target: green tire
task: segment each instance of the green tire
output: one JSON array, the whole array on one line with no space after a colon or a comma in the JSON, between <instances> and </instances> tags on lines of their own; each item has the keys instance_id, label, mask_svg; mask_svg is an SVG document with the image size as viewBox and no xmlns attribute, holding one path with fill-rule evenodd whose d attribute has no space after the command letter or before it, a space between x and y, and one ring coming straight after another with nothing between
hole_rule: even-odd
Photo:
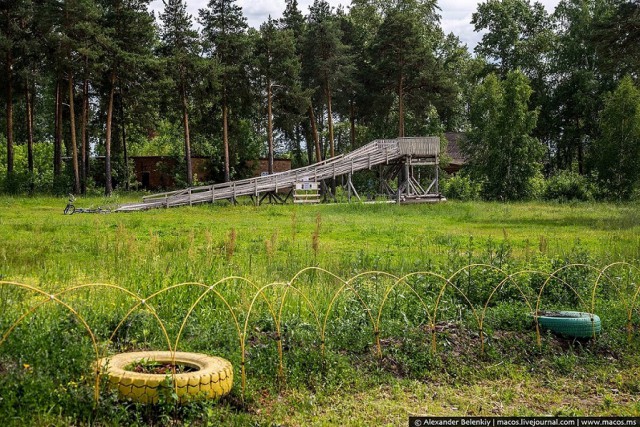
<instances>
[{"instance_id":1,"label":"green tire","mask_svg":"<svg viewBox=\"0 0 640 427\"><path fill-rule=\"evenodd\" d=\"M583 338L590 338L594 337L601 332L601 321L599 316L590 313L570 311L539 311L535 316L540 326L557 334L570 337Z\"/></svg>"}]
</instances>

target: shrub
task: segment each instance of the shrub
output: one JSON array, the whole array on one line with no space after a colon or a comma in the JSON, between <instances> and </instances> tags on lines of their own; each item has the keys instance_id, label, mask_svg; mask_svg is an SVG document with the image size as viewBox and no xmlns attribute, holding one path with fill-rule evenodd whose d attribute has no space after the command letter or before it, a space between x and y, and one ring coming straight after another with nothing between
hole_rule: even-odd
<instances>
[{"instance_id":1,"label":"shrub","mask_svg":"<svg viewBox=\"0 0 640 427\"><path fill-rule=\"evenodd\" d=\"M547 187L547 184L542 173L538 172L537 171L536 175L529 179L528 185L527 187L528 199L533 200L537 200L543 197Z\"/></svg>"},{"instance_id":2,"label":"shrub","mask_svg":"<svg viewBox=\"0 0 640 427\"><path fill-rule=\"evenodd\" d=\"M455 175L443 181L442 186L443 194L448 198L466 201L473 200L477 200L479 197L481 188L481 184L474 182L467 176Z\"/></svg>"},{"instance_id":3,"label":"shrub","mask_svg":"<svg viewBox=\"0 0 640 427\"><path fill-rule=\"evenodd\" d=\"M544 191L544 199L549 200L569 201L573 200L586 201L593 199L593 193L592 186L586 177L575 172L569 171L562 171L548 179L546 187Z\"/></svg>"}]
</instances>

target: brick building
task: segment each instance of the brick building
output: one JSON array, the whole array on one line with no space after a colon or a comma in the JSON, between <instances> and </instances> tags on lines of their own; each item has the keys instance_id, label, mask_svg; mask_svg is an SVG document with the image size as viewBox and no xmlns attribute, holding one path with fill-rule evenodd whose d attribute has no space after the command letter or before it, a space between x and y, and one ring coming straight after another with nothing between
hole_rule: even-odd
<instances>
[{"instance_id":1,"label":"brick building","mask_svg":"<svg viewBox=\"0 0 640 427\"><path fill-rule=\"evenodd\" d=\"M259 176L268 174L268 158L261 158L257 160L252 160L247 162L247 166L254 171L253 176ZM291 160L284 158L274 158L274 173L282 172L286 171L291 170Z\"/></svg>"},{"instance_id":2,"label":"brick building","mask_svg":"<svg viewBox=\"0 0 640 427\"><path fill-rule=\"evenodd\" d=\"M132 156L131 161L133 162L136 179L141 185L142 189L154 190L175 188L176 185L174 177L176 173L177 159L166 156ZM211 158L202 156L192 156L192 168L194 176L200 182L211 182L214 178ZM259 176L268 172L268 159L259 159L258 160L248 161L247 166L254 171L253 176ZM283 172L291 169L291 159L274 159L274 172Z\"/></svg>"},{"instance_id":3,"label":"brick building","mask_svg":"<svg viewBox=\"0 0 640 427\"><path fill-rule=\"evenodd\" d=\"M149 190L154 190L172 188L176 186L174 177L177 161L175 158L164 156L132 156L131 159L134 165L136 180L141 183L141 188ZM201 182L211 181L212 177L211 158L202 156L192 156L192 167L193 175Z\"/></svg>"}]
</instances>

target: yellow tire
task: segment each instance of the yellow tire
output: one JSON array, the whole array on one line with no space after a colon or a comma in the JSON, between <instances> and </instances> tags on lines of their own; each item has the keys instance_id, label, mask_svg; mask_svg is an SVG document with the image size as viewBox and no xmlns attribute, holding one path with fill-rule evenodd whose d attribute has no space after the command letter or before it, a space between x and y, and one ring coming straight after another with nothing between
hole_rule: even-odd
<instances>
[{"instance_id":1,"label":"yellow tire","mask_svg":"<svg viewBox=\"0 0 640 427\"><path fill-rule=\"evenodd\" d=\"M119 395L124 398L129 398L140 403L157 403L159 399L159 392L162 387L166 387L166 377L172 378L172 387L176 392L180 403L196 398L215 399L225 395L231 391L233 380L233 368L230 362L225 359L197 353L158 351L144 351L142 352L121 353L113 356L101 359L99 363L108 376L110 387L118 391ZM130 371L125 368L142 360L182 365L197 369L193 372L173 374L152 374Z\"/></svg>"}]
</instances>

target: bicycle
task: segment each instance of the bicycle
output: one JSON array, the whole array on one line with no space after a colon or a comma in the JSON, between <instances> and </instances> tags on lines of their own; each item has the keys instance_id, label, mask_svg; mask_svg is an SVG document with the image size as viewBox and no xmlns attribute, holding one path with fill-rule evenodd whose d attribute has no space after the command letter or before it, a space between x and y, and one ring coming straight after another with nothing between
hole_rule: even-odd
<instances>
[{"instance_id":1,"label":"bicycle","mask_svg":"<svg viewBox=\"0 0 640 427\"><path fill-rule=\"evenodd\" d=\"M69 199L67 205L64 210L64 215L72 215L75 213L101 213L105 214L107 213L111 213L111 210L100 207L94 209L80 208L76 208L74 204L75 200L76 200L73 194L69 194Z\"/></svg>"}]
</instances>

